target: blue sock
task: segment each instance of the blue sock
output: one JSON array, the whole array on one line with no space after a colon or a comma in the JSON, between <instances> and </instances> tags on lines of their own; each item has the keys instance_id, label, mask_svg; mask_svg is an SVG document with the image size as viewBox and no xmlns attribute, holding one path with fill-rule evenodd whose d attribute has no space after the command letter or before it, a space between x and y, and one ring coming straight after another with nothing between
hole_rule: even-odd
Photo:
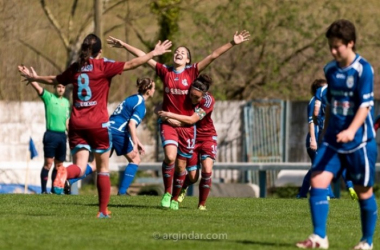
<instances>
[{"instance_id":1,"label":"blue sock","mask_svg":"<svg viewBox=\"0 0 380 250\"><path fill-rule=\"evenodd\" d=\"M352 188L353 188L353 184L352 181L348 180L347 179L346 175L347 171L345 168L342 173L342 178L344 179L346 186L347 189Z\"/></svg>"},{"instance_id":2,"label":"blue sock","mask_svg":"<svg viewBox=\"0 0 380 250\"><path fill-rule=\"evenodd\" d=\"M300 197L307 197L307 193L309 192L310 186L310 182L311 170L309 170L305 176L303 180L303 182L298 195Z\"/></svg>"},{"instance_id":3,"label":"blue sock","mask_svg":"<svg viewBox=\"0 0 380 250\"><path fill-rule=\"evenodd\" d=\"M79 177L80 178L70 179L69 181L70 185L71 185L76 182L83 179L87 176L91 174L93 171L89 164L87 164L86 170L83 176Z\"/></svg>"},{"instance_id":4,"label":"blue sock","mask_svg":"<svg viewBox=\"0 0 380 250\"><path fill-rule=\"evenodd\" d=\"M326 226L329 209L329 203L327 199L328 191L328 189L312 188L311 187L309 201L311 213L312 221L314 229L314 234L316 234L322 238L326 238Z\"/></svg>"},{"instance_id":5,"label":"blue sock","mask_svg":"<svg viewBox=\"0 0 380 250\"><path fill-rule=\"evenodd\" d=\"M359 200L359 202L361 214L362 234L363 234L361 241L366 240L368 244L372 244L373 240L373 236L375 229L377 218L377 205L374 194L369 199L363 200Z\"/></svg>"},{"instance_id":6,"label":"blue sock","mask_svg":"<svg viewBox=\"0 0 380 250\"><path fill-rule=\"evenodd\" d=\"M125 194L127 190L132 182L134 178L138 168L138 165L133 163L129 163L126 168L125 167L124 173L119 189L119 194Z\"/></svg>"}]
</instances>

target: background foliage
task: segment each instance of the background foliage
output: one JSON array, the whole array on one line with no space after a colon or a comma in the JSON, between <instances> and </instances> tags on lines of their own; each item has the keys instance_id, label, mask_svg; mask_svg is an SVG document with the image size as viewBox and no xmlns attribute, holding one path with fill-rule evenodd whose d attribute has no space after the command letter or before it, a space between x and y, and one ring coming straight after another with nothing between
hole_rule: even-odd
<instances>
[{"instance_id":1,"label":"background foliage","mask_svg":"<svg viewBox=\"0 0 380 250\"><path fill-rule=\"evenodd\" d=\"M103 55L108 58L119 60L128 60L134 57L123 50L110 48L105 45L106 38L110 35L120 38L145 51L151 50L159 39L171 39L174 45L172 49L184 44L191 49L194 62L201 60L219 46L230 41L235 31L245 29L251 31L251 41L232 49L208 67L205 72L211 74L216 83L212 90L218 100L246 100L256 98L269 98L299 100L309 99L309 85L314 78L323 76L322 68L331 58L324 35L327 26L333 21L339 18L345 18L354 22L358 29L357 49L360 54L373 64L376 74L380 68L377 58L380 48L378 43L380 20L372 17L380 15L380 2L374 0L362 1L330 1L326 0L316 1L307 0L301 1L222 0L218 1L206 0L145 0L141 1L123 0L104 0L102 20L103 30ZM16 65L22 63L33 66L39 74L58 74L77 58L77 52L83 37L94 30L94 2L81 0L16 0L10 1L0 0L0 41L2 45L0 49L1 63L0 100L39 100L34 91L20 83L20 77L17 72ZM134 81L140 76L154 77L154 71L148 67L141 67L133 71L129 71L114 79L109 98L110 102L118 102L135 92ZM159 83L154 103L161 100L162 87ZM171 64L171 54L157 60ZM376 91L380 82L376 77ZM374 95L379 99L379 91Z\"/></svg>"}]
</instances>

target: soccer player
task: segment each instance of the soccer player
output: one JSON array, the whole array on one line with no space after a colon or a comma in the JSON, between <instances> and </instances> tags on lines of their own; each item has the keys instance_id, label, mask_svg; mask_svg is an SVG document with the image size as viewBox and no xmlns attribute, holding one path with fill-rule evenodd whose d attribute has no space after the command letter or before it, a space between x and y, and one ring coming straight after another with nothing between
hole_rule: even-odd
<instances>
[{"instance_id":1,"label":"soccer player","mask_svg":"<svg viewBox=\"0 0 380 250\"><path fill-rule=\"evenodd\" d=\"M347 175L353 181L355 190L358 195L362 230L362 236L359 242L353 249L373 249L373 235L375 230L377 218L377 205L373 191L376 157L377 159L377 150L373 120L373 92L374 76L373 69L369 63L359 55L355 53L356 37L355 27L349 20L337 20L330 25L326 33L330 50L334 60L327 64L324 69L326 79L328 83L327 96L328 104L326 108L326 129L322 144L315 159L312 170L310 198L310 208L314 231L306 240L295 244L300 248L318 248L327 249L329 245L326 233L326 228L329 206L327 198L327 188L333 178L338 176L343 169L347 168Z\"/></svg>"},{"instance_id":2,"label":"soccer player","mask_svg":"<svg viewBox=\"0 0 380 250\"><path fill-rule=\"evenodd\" d=\"M136 128L142 121L146 112L146 108L145 104L146 100L153 96L155 91L155 82L149 78L142 78L137 80L136 84L138 89L138 94L132 95L128 97L122 102L118 106L110 117L110 125L112 136L113 149L118 156L123 155L126 157L129 163L125 169L119 188L118 195L126 195L127 190L132 182L134 178L141 160L139 154L145 154L145 148L137 136Z\"/></svg>"},{"instance_id":3,"label":"soccer player","mask_svg":"<svg viewBox=\"0 0 380 250\"><path fill-rule=\"evenodd\" d=\"M78 62L73 63L70 67L61 74L56 76L38 76L34 71L31 75L21 70L22 75L29 81L35 81L47 84L54 84L58 82L64 85L73 84L73 106L69 126L69 140L71 151L73 155L73 164L59 171L55 180L54 185L57 191L62 193L66 179L77 178L85 173L90 150L94 153L97 171L97 185L99 197L99 218L110 218L106 211L110 196L109 160L111 145L111 139L109 127L109 119L107 107L107 102L109 90L112 78L116 75L120 74L124 71L133 69L143 64L154 57L170 51L171 41L159 42L157 43L154 50L145 55L126 62L116 62L102 57L102 51L101 40L95 34L89 34L84 40L81 46Z\"/></svg>"},{"instance_id":4,"label":"soccer player","mask_svg":"<svg viewBox=\"0 0 380 250\"><path fill-rule=\"evenodd\" d=\"M206 210L206 202L211 186L212 178L211 180L213 163L216 158L217 148L217 136L211 115L214 107L215 101L214 97L208 92L209 88L212 83L212 78L205 74L201 74L192 84L190 90L189 97L193 106L195 104L195 112L190 116L180 115L172 112L160 111L158 113L162 119L174 119L186 124L191 125L196 124L196 141L192 157L188 161L187 169L188 174L182 187L181 193L177 192L173 194L170 208L174 210L179 210L178 202L182 202L186 193L188 186L196 182L199 177L199 165L201 165L201 180L199 186L199 197L198 210Z\"/></svg>"},{"instance_id":5,"label":"soccer player","mask_svg":"<svg viewBox=\"0 0 380 250\"><path fill-rule=\"evenodd\" d=\"M63 163L66 158L66 130L68 126L68 121L70 114L70 105L68 99L63 96L65 91L65 86L61 84L54 85L55 93L52 93L43 88L36 82L30 82L31 86L35 89L37 93L44 103L46 124L46 131L43 138L44 162L40 175L41 183L41 194L47 194L47 184L49 172L54 162L53 171L51 177L52 185L51 192L53 192L53 184L58 168L64 168ZM24 66L19 66L21 70L29 70Z\"/></svg>"},{"instance_id":6,"label":"soccer player","mask_svg":"<svg viewBox=\"0 0 380 250\"><path fill-rule=\"evenodd\" d=\"M164 85L163 87L164 93L162 109L173 113L190 116L194 113L191 103L185 101L192 82L197 78L200 72L216 59L234 46L249 40L250 33L244 30L240 33L236 32L233 37L232 41L225 44L218 48L198 63L191 64L191 54L189 49L183 46L178 47L174 52L173 61L173 66L169 66L159 63L154 60L149 60L148 63L156 72L161 79ZM172 193L180 192L186 175L186 165L187 159L191 158L194 147L195 139L195 131L194 126L188 126L174 127L168 122L162 121L160 124L160 131L165 158L162 164L163 181L165 192L161 200L161 207L169 208L171 204ZM141 56L146 53L116 38L109 37L108 43L117 48L124 48L136 56Z\"/></svg>"}]
</instances>

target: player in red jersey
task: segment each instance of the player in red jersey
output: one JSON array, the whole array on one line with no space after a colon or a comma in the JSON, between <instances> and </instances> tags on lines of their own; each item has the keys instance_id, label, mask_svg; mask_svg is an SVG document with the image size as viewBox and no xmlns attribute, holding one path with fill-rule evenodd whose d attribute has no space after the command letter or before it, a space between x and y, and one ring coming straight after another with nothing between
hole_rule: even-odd
<instances>
[{"instance_id":1,"label":"player in red jersey","mask_svg":"<svg viewBox=\"0 0 380 250\"><path fill-rule=\"evenodd\" d=\"M148 64L155 69L157 74L161 79L164 85L163 87L164 93L162 110L174 113L191 116L193 112L192 104L185 101L192 82L196 79L200 72L206 68L209 64L234 46L248 40L250 35L249 32L245 31L235 33L232 41L225 44L218 48L198 63L191 64L191 57L190 50L183 46L178 47L174 52L173 61L173 65L169 66L159 63L154 60L149 60ZM162 142L164 148L165 158L162 165L163 179L165 189L165 193L161 201L161 207L169 208L171 205L172 192L180 192L184 180L186 176L186 165L187 159L191 157L194 148L195 138L195 133L194 126L189 125L178 127L174 127L166 121L161 121L160 126L160 131ZM118 39L109 36L108 43L117 48L124 48L136 56L144 56L144 52ZM172 191L173 183L174 177L174 187Z\"/></svg>"},{"instance_id":2,"label":"player in red jersey","mask_svg":"<svg viewBox=\"0 0 380 250\"><path fill-rule=\"evenodd\" d=\"M99 218L108 218L107 207L110 196L109 159L110 151L111 147L110 143L111 139L109 130L107 104L109 90L112 78L116 75L120 74L124 71L133 69L143 64L155 56L170 52L171 42L167 41L157 43L154 50L147 54L127 62L116 62L105 58L101 58L102 52L101 41L95 34L90 34L84 40L81 46L80 54L78 62L73 63L70 67L61 74L56 76L37 76L32 67L32 72L21 71L21 74L25 77L27 81L35 81L47 84L54 84L59 83L64 85L73 84L73 106L69 126L69 141L73 156L73 164L65 168L61 168L58 172L54 185L62 194L66 178L70 179L79 177L84 174L87 164L90 150L94 153L97 169L97 184L99 196Z\"/></svg>"},{"instance_id":3,"label":"player in red jersey","mask_svg":"<svg viewBox=\"0 0 380 250\"><path fill-rule=\"evenodd\" d=\"M166 119L174 119L188 125L196 124L196 141L192 157L188 160L187 167L188 174L182 187L181 194L179 192L173 193L173 198L171 204L171 209L178 210L178 202L182 202L188 186L196 182L199 177L199 163L201 163L201 180L199 186L199 199L198 208L201 210L207 210L205 205L211 186L211 179L213 163L216 158L217 148L217 135L211 115L214 108L215 100L213 96L208 92L209 88L212 83L212 79L207 74L202 74L192 83L189 95L190 100L186 100L193 105L193 114L190 116L176 114L172 112L160 111L158 112L161 118ZM195 113L194 110L194 104L195 106Z\"/></svg>"}]
</instances>

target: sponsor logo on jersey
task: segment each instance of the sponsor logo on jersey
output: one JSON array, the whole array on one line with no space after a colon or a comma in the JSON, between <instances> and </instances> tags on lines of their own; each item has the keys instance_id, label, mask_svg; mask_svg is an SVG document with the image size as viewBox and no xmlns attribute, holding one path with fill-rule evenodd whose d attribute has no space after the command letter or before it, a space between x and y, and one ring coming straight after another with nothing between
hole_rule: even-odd
<instances>
[{"instance_id":1,"label":"sponsor logo on jersey","mask_svg":"<svg viewBox=\"0 0 380 250\"><path fill-rule=\"evenodd\" d=\"M347 77L343 74L339 73L337 73L336 78L339 79L344 79Z\"/></svg>"},{"instance_id":2,"label":"sponsor logo on jersey","mask_svg":"<svg viewBox=\"0 0 380 250\"><path fill-rule=\"evenodd\" d=\"M348 88L352 88L354 84L354 80L353 76L348 76L347 81L346 79L346 84Z\"/></svg>"},{"instance_id":3,"label":"sponsor logo on jersey","mask_svg":"<svg viewBox=\"0 0 380 250\"><path fill-rule=\"evenodd\" d=\"M97 105L97 101L92 101L88 102L76 102L75 105L76 108L84 107L88 107Z\"/></svg>"},{"instance_id":4,"label":"sponsor logo on jersey","mask_svg":"<svg viewBox=\"0 0 380 250\"><path fill-rule=\"evenodd\" d=\"M188 86L188 84L187 79L184 79L183 78L182 83L184 86Z\"/></svg>"},{"instance_id":5,"label":"sponsor logo on jersey","mask_svg":"<svg viewBox=\"0 0 380 250\"><path fill-rule=\"evenodd\" d=\"M175 88L165 88L165 92L168 93L169 93L170 90L170 94L177 95L186 95L188 94L188 90L183 90Z\"/></svg>"}]
</instances>

